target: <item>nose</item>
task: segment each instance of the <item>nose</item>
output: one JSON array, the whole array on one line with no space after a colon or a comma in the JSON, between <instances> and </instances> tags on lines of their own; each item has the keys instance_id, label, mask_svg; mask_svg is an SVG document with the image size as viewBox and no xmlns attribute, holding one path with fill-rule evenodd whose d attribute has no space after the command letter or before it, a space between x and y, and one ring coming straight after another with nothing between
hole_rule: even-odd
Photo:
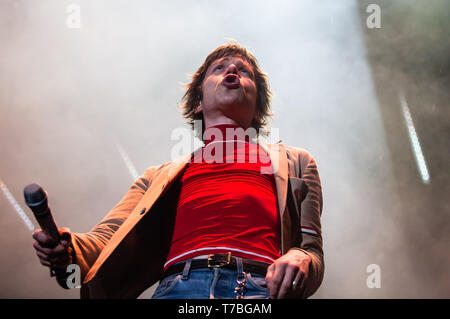
<instances>
[{"instance_id":1,"label":"nose","mask_svg":"<svg viewBox=\"0 0 450 319\"><path fill-rule=\"evenodd\" d=\"M226 70L226 74L232 73L234 74L238 74L238 70L235 64L231 63L230 66L229 64Z\"/></svg>"}]
</instances>

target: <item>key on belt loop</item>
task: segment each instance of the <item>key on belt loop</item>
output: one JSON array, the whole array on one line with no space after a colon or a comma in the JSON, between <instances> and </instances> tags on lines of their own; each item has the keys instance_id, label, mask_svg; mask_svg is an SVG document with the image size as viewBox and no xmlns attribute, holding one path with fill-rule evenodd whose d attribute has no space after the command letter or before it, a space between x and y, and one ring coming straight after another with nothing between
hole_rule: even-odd
<instances>
[{"instance_id":1,"label":"key on belt loop","mask_svg":"<svg viewBox=\"0 0 450 319\"><path fill-rule=\"evenodd\" d=\"M212 254L208 255L207 264L209 269L210 268L218 268L231 263L231 252L229 252L225 254Z\"/></svg>"}]
</instances>

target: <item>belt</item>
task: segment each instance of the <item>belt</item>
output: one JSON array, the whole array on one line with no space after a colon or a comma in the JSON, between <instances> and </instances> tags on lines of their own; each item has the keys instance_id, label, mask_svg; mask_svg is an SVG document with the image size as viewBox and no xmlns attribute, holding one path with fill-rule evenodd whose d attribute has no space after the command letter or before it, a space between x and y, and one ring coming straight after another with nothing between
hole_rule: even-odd
<instances>
[{"instance_id":1,"label":"belt","mask_svg":"<svg viewBox=\"0 0 450 319\"><path fill-rule=\"evenodd\" d=\"M224 254L210 254L207 259L192 259L191 262L190 269L211 268L220 268L237 269L237 262L235 258L229 252ZM270 264L262 262L245 259L242 259L243 271L247 273L254 273L266 276L267 269ZM165 277L178 273L182 273L184 269L186 262L182 262L169 266L162 276Z\"/></svg>"}]
</instances>

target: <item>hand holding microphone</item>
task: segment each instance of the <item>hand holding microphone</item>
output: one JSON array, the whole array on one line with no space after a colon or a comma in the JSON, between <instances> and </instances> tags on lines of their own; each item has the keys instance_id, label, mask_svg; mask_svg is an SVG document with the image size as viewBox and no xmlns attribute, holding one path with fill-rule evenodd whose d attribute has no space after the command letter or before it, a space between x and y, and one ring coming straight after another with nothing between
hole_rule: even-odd
<instances>
[{"instance_id":1,"label":"hand holding microphone","mask_svg":"<svg viewBox=\"0 0 450 319\"><path fill-rule=\"evenodd\" d=\"M71 239L71 235L70 231L66 228L60 228L59 231L61 239L55 247L53 244L54 243L53 239L40 229L35 231L32 236L35 240L33 246L40 261L42 265L46 266L52 269L66 269L68 265L72 264L72 249L70 246Z\"/></svg>"},{"instance_id":2,"label":"hand holding microphone","mask_svg":"<svg viewBox=\"0 0 450 319\"><path fill-rule=\"evenodd\" d=\"M65 270L68 265L72 263L71 233L69 229L65 228L58 229L55 223L48 205L47 195L43 189L37 184L31 184L25 187L24 192L25 202L33 212L41 228L35 231L32 236L35 240L33 246L42 265L46 266L53 270ZM52 270L52 276L54 273Z\"/></svg>"}]
</instances>

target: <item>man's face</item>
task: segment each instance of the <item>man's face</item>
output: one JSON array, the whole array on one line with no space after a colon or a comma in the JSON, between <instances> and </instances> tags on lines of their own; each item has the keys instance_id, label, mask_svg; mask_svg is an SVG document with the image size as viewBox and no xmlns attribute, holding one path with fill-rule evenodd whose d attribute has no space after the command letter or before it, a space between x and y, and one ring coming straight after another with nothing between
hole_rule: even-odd
<instances>
[{"instance_id":1,"label":"man's face","mask_svg":"<svg viewBox=\"0 0 450 319\"><path fill-rule=\"evenodd\" d=\"M254 73L252 65L243 58L236 56L226 56L215 61L208 67L202 86L203 99L199 108L197 108L196 112L202 111L206 123L211 119L223 115L233 120L242 127L246 128L250 127L255 115L256 110L257 90L254 78Z\"/></svg>"}]
</instances>

